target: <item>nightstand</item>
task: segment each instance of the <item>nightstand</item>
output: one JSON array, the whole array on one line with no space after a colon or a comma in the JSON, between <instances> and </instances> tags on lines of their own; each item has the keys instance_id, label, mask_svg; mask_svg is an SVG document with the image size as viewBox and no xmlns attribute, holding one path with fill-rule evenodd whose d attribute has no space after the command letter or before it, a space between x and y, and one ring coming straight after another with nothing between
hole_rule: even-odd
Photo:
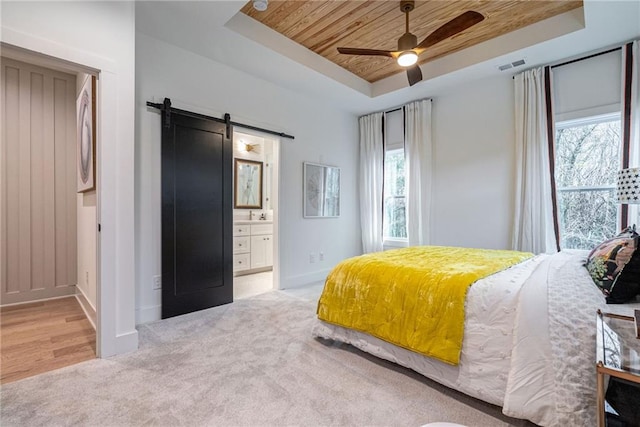
<instances>
[{"instance_id":1,"label":"nightstand","mask_svg":"<svg viewBox=\"0 0 640 427\"><path fill-rule=\"evenodd\" d=\"M598 310L597 316L596 357L597 387L597 411L598 427L604 427L609 424L619 426L634 425L640 425L640 419L636 418L638 414L637 403L640 399L640 340L638 336L638 327L636 322L640 320L640 310L635 310L635 317L604 313ZM611 389L607 390L605 384L606 376L609 380ZM619 400L613 401L616 395L624 397L624 401Z\"/></svg>"}]
</instances>

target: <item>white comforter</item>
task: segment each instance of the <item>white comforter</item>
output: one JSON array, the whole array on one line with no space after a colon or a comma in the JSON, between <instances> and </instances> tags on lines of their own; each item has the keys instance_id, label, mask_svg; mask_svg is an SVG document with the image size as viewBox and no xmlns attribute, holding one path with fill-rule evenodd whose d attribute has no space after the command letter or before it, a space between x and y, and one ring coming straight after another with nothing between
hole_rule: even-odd
<instances>
[{"instance_id":1,"label":"white comforter","mask_svg":"<svg viewBox=\"0 0 640 427\"><path fill-rule=\"evenodd\" d=\"M491 403L502 406L506 415L530 420L543 426L576 425L595 425L595 321L597 308L605 308L604 297L593 283L583 265L586 255L586 251L565 251L551 256L542 255L477 282L470 288L467 297L464 341L459 366L452 366L392 345L366 334L318 321L312 333L316 336L346 342L377 356L410 368L445 385Z\"/></svg>"}]
</instances>

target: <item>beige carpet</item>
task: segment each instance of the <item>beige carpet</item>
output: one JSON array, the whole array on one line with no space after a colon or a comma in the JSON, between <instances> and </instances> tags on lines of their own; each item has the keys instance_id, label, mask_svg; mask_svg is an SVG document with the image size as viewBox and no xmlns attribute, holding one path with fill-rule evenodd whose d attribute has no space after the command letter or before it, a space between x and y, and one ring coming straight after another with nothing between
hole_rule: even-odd
<instances>
[{"instance_id":1,"label":"beige carpet","mask_svg":"<svg viewBox=\"0 0 640 427\"><path fill-rule=\"evenodd\" d=\"M2 386L0 421L1 426L71 425L104 426L146 425L231 426L333 425L346 426L419 426L429 422L446 421L475 426L531 425L525 422L504 417L497 408L443 387L408 370L367 355L349 346L312 339L310 332L315 315L315 301L274 291L224 306L145 325L139 327L141 346L137 352L104 360L95 360Z\"/></svg>"}]
</instances>

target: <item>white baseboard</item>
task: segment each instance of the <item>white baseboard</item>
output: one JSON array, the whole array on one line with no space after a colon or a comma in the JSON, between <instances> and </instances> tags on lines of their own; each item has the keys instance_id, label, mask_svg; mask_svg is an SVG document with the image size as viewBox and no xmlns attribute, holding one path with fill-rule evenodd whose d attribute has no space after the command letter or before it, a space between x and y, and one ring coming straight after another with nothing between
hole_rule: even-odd
<instances>
[{"instance_id":1,"label":"white baseboard","mask_svg":"<svg viewBox=\"0 0 640 427\"><path fill-rule=\"evenodd\" d=\"M288 289L302 287L309 284L320 281L324 282L331 269L330 268L311 273L285 278L281 278L280 289Z\"/></svg>"},{"instance_id":2,"label":"white baseboard","mask_svg":"<svg viewBox=\"0 0 640 427\"><path fill-rule=\"evenodd\" d=\"M136 325L138 325L156 321L161 319L161 304L156 306L152 306L144 307L136 309Z\"/></svg>"},{"instance_id":3,"label":"white baseboard","mask_svg":"<svg viewBox=\"0 0 640 427\"><path fill-rule=\"evenodd\" d=\"M311 273L281 279L280 289L288 289L300 287L316 282L324 281L331 270L331 268L322 270ZM139 325L159 320L161 320L161 305L149 306L136 309L136 325Z\"/></svg>"},{"instance_id":4,"label":"white baseboard","mask_svg":"<svg viewBox=\"0 0 640 427\"><path fill-rule=\"evenodd\" d=\"M116 335L116 354L122 354L132 352L138 350L138 331L134 329L134 330L124 334Z\"/></svg>"},{"instance_id":5,"label":"white baseboard","mask_svg":"<svg viewBox=\"0 0 640 427\"><path fill-rule=\"evenodd\" d=\"M74 297L76 295L73 293L66 295L44 298L33 300L28 301L11 303L5 304L1 304L0 307L5 308L3 307L8 307L35 303L48 301L66 298Z\"/></svg>"},{"instance_id":6,"label":"white baseboard","mask_svg":"<svg viewBox=\"0 0 640 427\"><path fill-rule=\"evenodd\" d=\"M95 330L97 330L96 325L97 318L95 309L92 305L90 301L87 299L85 294L80 290L80 293L76 293L75 296L90 323Z\"/></svg>"}]
</instances>

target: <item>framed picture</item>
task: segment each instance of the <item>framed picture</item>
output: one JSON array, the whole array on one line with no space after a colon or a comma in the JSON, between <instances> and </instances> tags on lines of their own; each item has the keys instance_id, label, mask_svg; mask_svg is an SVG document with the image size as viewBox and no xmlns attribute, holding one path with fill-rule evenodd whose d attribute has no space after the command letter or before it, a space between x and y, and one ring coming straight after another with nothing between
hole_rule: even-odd
<instances>
[{"instance_id":1,"label":"framed picture","mask_svg":"<svg viewBox=\"0 0 640 427\"><path fill-rule=\"evenodd\" d=\"M254 161L236 158L235 160L234 201L234 208L239 209L262 209L262 185L263 163L258 161Z\"/></svg>"},{"instance_id":2,"label":"framed picture","mask_svg":"<svg viewBox=\"0 0 640 427\"><path fill-rule=\"evenodd\" d=\"M96 110L95 106L96 94L96 80L95 76L87 76L76 102L77 110L77 192L83 192L91 190L95 188L95 160Z\"/></svg>"},{"instance_id":3,"label":"framed picture","mask_svg":"<svg viewBox=\"0 0 640 427\"><path fill-rule=\"evenodd\" d=\"M312 163L308 162L304 162L304 167L303 188L304 192L303 203L303 214L305 218L316 218L339 217L340 213L340 168L336 167Z\"/></svg>"}]
</instances>

